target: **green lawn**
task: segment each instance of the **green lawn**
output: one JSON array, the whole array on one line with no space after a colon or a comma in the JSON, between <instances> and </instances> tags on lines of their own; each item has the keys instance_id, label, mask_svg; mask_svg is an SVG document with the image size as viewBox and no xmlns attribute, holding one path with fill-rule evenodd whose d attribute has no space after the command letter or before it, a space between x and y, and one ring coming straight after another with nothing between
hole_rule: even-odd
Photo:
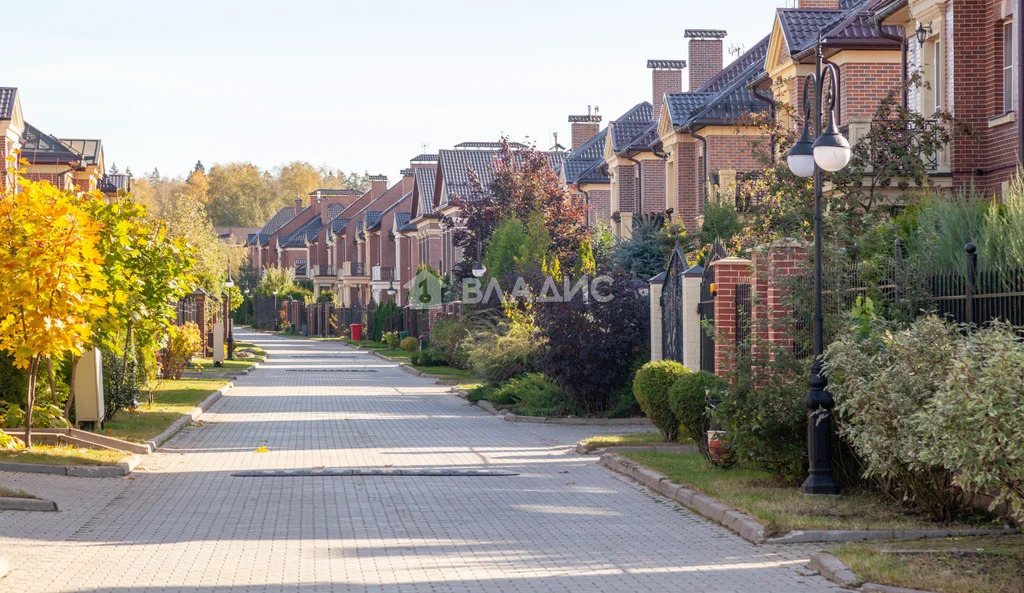
<instances>
[{"instance_id":1,"label":"green lawn","mask_svg":"<svg viewBox=\"0 0 1024 593\"><path fill-rule=\"evenodd\" d=\"M765 525L769 534L793 530L842 529L923 529L949 527L980 527L979 523L947 525L936 524L923 517L910 514L904 509L877 493L866 490L849 492L837 497L809 497L802 494L798 488L784 483L769 473L749 464L740 463L729 469L712 468L699 454L637 451L623 451L621 455L667 476L675 482L682 484L744 511Z\"/></svg>"},{"instance_id":2,"label":"green lawn","mask_svg":"<svg viewBox=\"0 0 1024 593\"><path fill-rule=\"evenodd\" d=\"M133 442L143 442L155 436L167 428L182 415L190 410L212 393L226 384L225 380L197 379L184 379L175 381L164 381L155 393L155 403L151 408L148 402L143 402L138 410L130 412L123 411L117 414L114 419L103 423L101 434Z\"/></svg>"},{"instance_id":3,"label":"green lawn","mask_svg":"<svg viewBox=\"0 0 1024 593\"><path fill-rule=\"evenodd\" d=\"M1024 593L1024 536L1018 535L1006 536L964 537L938 539L851 543L830 550L866 581L880 584L945 593Z\"/></svg>"},{"instance_id":4,"label":"green lawn","mask_svg":"<svg viewBox=\"0 0 1024 593\"><path fill-rule=\"evenodd\" d=\"M28 449L0 451L0 461L16 463L46 464L57 465L88 465L92 466L107 465L114 465L132 454L123 451L103 450L98 450L59 445L35 445Z\"/></svg>"},{"instance_id":5,"label":"green lawn","mask_svg":"<svg viewBox=\"0 0 1024 593\"><path fill-rule=\"evenodd\" d=\"M443 380L457 380L463 383L476 385L476 379L471 370L454 368L449 366L426 366L409 364L412 353L399 349L388 349L386 344L367 340L355 341L345 337L344 342L362 349L372 350L393 360L407 363L410 367Z\"/></svg>"}]
</instances>

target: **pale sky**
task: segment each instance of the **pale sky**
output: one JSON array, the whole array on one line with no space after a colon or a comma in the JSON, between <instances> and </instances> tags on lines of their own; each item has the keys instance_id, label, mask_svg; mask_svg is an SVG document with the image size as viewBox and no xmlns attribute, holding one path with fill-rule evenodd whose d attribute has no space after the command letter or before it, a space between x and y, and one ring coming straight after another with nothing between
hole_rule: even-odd
<instances>
[{"instance_id":1,"label":"pale sky","mask_svg":"<svg viewBox=\"0 0 1024 593\"><path fill-rule=\"evenodd\" d=\"M156 167L166 176L184 175L199 158L208 167L215 162L248 161L266 169L295 159L395 178L413 156L468 140L496 140L502 133L549 148L555 131L564 146L570 143L568 115L586 113L587 105L598 105L606 122L652 94L647 59L687 59L685 28L726 29L725 49L737 43L747 49L770 32L774 12L785 0L764 0L611 2L471 1L228 1L218 0L42 1L0 0L0 36L6 48L0 69L0 86L19 87L26 121L59 137L102 138L107 161L141 176Z\"/></svg>"}]
</instances>

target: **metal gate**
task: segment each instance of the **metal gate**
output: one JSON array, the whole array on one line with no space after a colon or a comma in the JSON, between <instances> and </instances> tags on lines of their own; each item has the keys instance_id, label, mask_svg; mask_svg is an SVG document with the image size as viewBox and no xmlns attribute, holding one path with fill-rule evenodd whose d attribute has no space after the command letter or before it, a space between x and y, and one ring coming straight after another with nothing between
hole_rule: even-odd
<instances>
[{"instance_id":1,"label":"metal gate","mask_svg":"<svg viewBox=\"0 0 1024 593\"><path fill-rule=\"evenodd\" d=\"M662 350L664 359L683 362L683 280L686 266L685 258L678 248L673 250L668 267L665 274L661 298L662 332Z\"/></svg>"},{"instance_id":2,"label":"metal gate","mask_svg":"<svg viewBox=\"0 0 1024 593\"><path fill-rule=\"evenodd\" d=\"M700 369L710 372L715 373L715 341L714 337L715 301L715 275L713 263L719 259L727 257L727 252L717 240L711 247L705 261L700 290L700 297L698 308L701 328L700 351Z\"/></svg>"}]
</instances>

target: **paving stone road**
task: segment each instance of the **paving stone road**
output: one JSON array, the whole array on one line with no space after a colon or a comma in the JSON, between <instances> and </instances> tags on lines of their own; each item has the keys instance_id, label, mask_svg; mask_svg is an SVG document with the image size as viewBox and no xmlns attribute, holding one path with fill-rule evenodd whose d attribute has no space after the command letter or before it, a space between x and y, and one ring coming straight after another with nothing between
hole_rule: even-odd
<instances>
[{"instance_id":1,"label":"paving stone road","mask_svg":"<svg viewBox=\"0 0 1024 593\"><path fill-rule=\"evenodd\" d=\"M840 590L804 567L810 548L755 546L596 464L596 459L571 454L570 446L595 428L510 423L470 405L436 385L347 345L239 332L239 337L258 343L272 355L261 368L242 378L202 419L202 425L185 429L127 479L93 479L0 472L0 483L57 500L61 513L0 512L0 553L11 560L11 574L0 582L0 591L200 591L545 592L819 592ZM387 476L335 477L232 477L232 471L328 467L505 470L520 474L508 477Z\"/></svg>"}]
</instances>

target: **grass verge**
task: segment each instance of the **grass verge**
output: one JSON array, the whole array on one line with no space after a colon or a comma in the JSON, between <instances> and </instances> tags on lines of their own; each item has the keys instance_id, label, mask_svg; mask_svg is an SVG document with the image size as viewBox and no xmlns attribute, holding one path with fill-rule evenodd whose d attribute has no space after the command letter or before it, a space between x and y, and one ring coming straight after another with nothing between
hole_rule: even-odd
<instances>
[{"instance_id":1,"label":"grass verge","mask_svg":"<svg viewBox=\"0 0 1024 593\"><path fill-rule=\"evenodd\" d=\"M123 451L87 449L68 445L35 445L30 448L17 450L8 450L0 451L0 461L15 463L61 465L83 465L92 466L115 465L132 454Z\"/></svg>"},{"instance_id":2,"label":"grass verge","mask_svg":"<svg viewBox=\"0 0 1024 593\"><path fill-rule=\"evenodd\" d=\"M39 497L21 490L4 487L0 485L0 497L9 497L18 498L35 499Z\"/></svg>"},{"instance_id":3,"label":"grass verge","mask_svg":"<svg viewBox=\"0 0 1024 593\"><path fill-rule=\"evenodd\" d=\"M379 354L396 361L407 363L409 367L443 380L455 380L466 383L475 382L475 375L469 369L460 369L448 366L426 366L409 364L411 353L401 349L389 349L386 344L367 340L354 341L349 338L343 338L346 343L359 348L375 351Z\"/></svg>"},{"instance_id":4,"label":"grass verge","mask_svg":"<svg viewBox=\"0 0 1024 593\"><path fill-rule=\"evenodd\" d=\"M215 391L227 384L225 380L197 379L184 379L163 382L155 392L154 403L151 407L148 402L143 402L137 410L120 412L111 420L104 422L101 434L133 442L143 442L157 435Z\"/></svg>"},{"instance_id":5,"label":"grass verge","mask_svg":"<svg viewBox=\"0 0 1024 593\"><path fill-rule=\"evenodd\" d=\"M858 543L851 543L836 547L831 551L852 569L860 578L873 583L945 593L1024 593L1024 536L1013 536L962 537L939 539Z\"/></svg>"},{"instance_id":6,"label":"grass verge","mask_svg":"<svg viewBox=\"0 0 1024 593\"><path fill-rule=\"evenodd\" d=\"M598 435L584 440L584 443L591 449L596 449L610 447L635 446L669 445L682 444L684 443L666 442L660 432L643 432L615 435Z\"/></svg>"},{"instance_id":7,"label":"grass verge","mask_svg":"<svg viewBox=\"0 0 1024 593\"><path fill-rule=\"evenodd\" d=\"M938 524L918 515L911 514L878 493L867 490L854 490L837 497L809 497L802 494L798 488L783 482L773 475L750 464L742 463L725 470L710 467L702 456L697 454L636 451L622 451L620 455L665 475L676 482L687 486L743 511L765 525L769 534L797 530L919 529L935 529L951 527L974 528L983 527L980 520L974 523Z\"/></svg>"}]
</instances>

